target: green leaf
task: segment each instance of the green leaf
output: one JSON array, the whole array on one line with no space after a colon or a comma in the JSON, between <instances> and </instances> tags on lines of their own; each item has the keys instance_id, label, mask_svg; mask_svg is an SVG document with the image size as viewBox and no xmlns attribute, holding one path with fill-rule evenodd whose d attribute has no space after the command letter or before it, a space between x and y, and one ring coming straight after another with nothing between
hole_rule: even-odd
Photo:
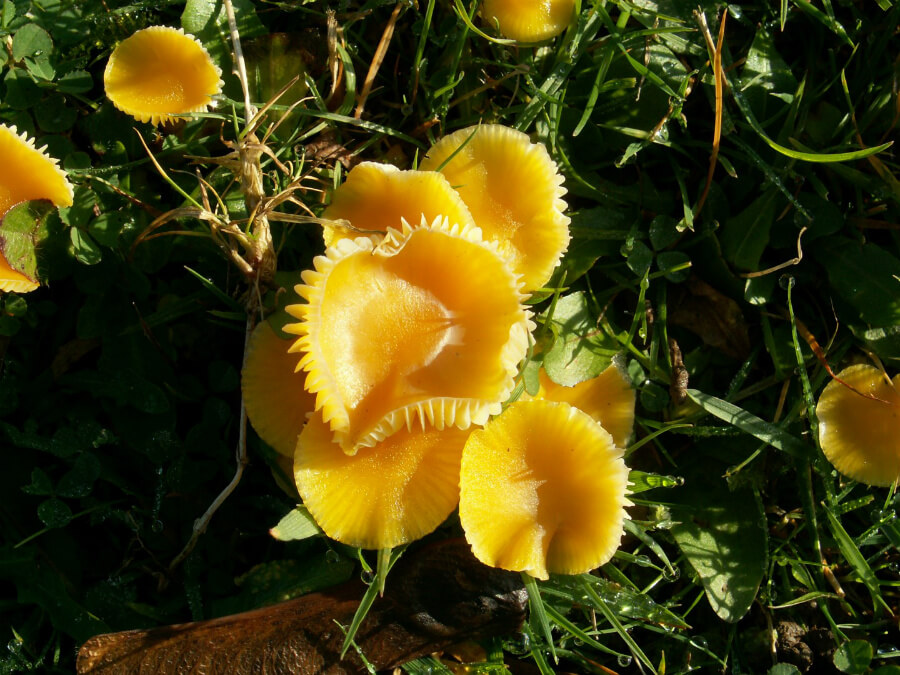
<instances>
[{"instance_id":1,"label":"green leaf","mask_svg":"<svg viewBox=\"0 0 900 675\"><path fill-rule=\"evenodd\" d=\"M100 262L102 258L102 251L99 246L88 233L81 230L73 226L70 230L70 237L75 257L80 262L86 265L94 265Z\"/></svg>"},{"instance_id":2,"label":"green leaf","mask_svg":"<svg viewBox=\"0 0 900 675\"><path fill-rule=\"evenodd\" d=\"M682 486L685 480L680 477L663 475L635 470L631 470L629 473L630 494L634 494L657 488L670 488Z\"/></svg>"},{"instance_id":3,"label":"green leaf","mask_svg":"<svg viewBox=\"0 0 900 675\"><path fill-rule=\"evenodd\" d=\"M666 279L674 283L680 283L686 281L690 275L691 260L687 254L679 251L665 251L657 254L657 264Z\"/></svg>"},{"instance_id":4,"label":"green leaf","mask_svg":"<svg viewBox=\"0 0 900 675\"><path fill-rule=\"evenodd\" d=\"M180 21L185 31L193 35L201 41L215 60L219 62L220 67L226 65L230 68L231 43L229 25L225 6L223 0L187 0ZM257 17L252 0L233 0L236 24L240 37L244 39L267 34L268 31Z\"/></svg>"},{"instance_id":5,"label":"green leaf","mask_svg":"<svg viewBox=\"0 0 900 675\"><path fill-rule=\"evenodd\" d=\"M41 91L24 69L14 67L9 69L4 79L6 93L3 103L16 110L23 110L31 107L41 98Z\"/></svg>"},{"instance_id":6,"label":"green leaf","mask_svg":"<svg viewBox=\"0 0 900 675\"><path fill-rule=\"evenodd\" d=\"M38 270L38 247L49 237L51 221L57 218L55 206L47 200L38 200L19 204L11 208L0 221L0 251L12 269L22 274L34 282L40 281Z\"/></svg>"},{"instance_id":7,"label":"green leaf","mask_svg":"<svg viewBox=\"0 0 900 675\"><path fill-rule=\"evenodd\" d=\"M72 520L72 511L66 503L55 497L51 497L40 504L37 510L38 516L45 525L50 528L58 528L66 525Z\"/></svg>"},{"instance_id":8,"label":"green leaf","mask_svg":"<svg viewBox=\"0 0 900 675\"><path fill-rule=\"evenodd\" d=\"M776 49L772 35L766 27L761 27L757 31L746 57L740 80L740 87L746 91L745 96L757 116L765 120L786 102L790 102L798 86L798 82L787 64ZM771 106L769 102L777 102L778 106Z\"/></svg>"},{"instance_id":9,"label":"green leaf","mask_svg":"<svg viewBox=\"0 0 900 675\"><path fill-rule=\"evenodd\" d=\"M870 664L874 655L872 644L864 640L850 640L840 645L833 655L833 663L838 670L849 675L863 675L868 672Z\"/></svg>"},{"instance_id":10,"label":"green leaf","mask_svg":"<svg viewBox=\"0 0 900 675\"><path fill-rule=\"evenodd\" d=\"M704 479L688 480L688 485L669 497L678 504L671 507L672 516L678 523L671 528L671 533L680 549L699 576L711 607L722 620L733 624L744 616L751 606L766 571L768 546L766 522L761 503L753 491L747 488L731 492L723 479L708 477Z\"/></svg>"},{"instance_id":11,"label":"green leaf","mask_svg":"<svg viewBox=\"0 0 900 675\"><path fill-rule=\"evenodd\" d=\"M896 361L900 360L900 325L896 325L886 327L872 328L868 330L851 325L851 329L856 337L862 340L882 359Z\"/></svg>"},{"instance_id":12,"label":"green leaf","mask_svg":"<svg viewBox=\"0 0 900 675\"><path fill-rule=\"evenodd\" d=\"M737 216L729 219L724 223L720 237L724 257L737 268L745 270L758 270L759 261L769 242L769 232L774 222L776 203L775 197L777 193L775 189L770 189Z\"/></svg>"},{"instance_id":13,"label":"green leaf","mask_svg":"<svg viewBox=\"0 0 900 675\"><path fill-rule=\"evenodd\" d=\"M767 675L800 675L801 671L794 665L781 663L774 666L767 671Z\"/></svg>"},{"instance_id":14,"label":"green leaf","mask_svg":"<svg viewBox=\"0 0 900 675\"><path fill-rule=\"evenodd\" d=\"M688 396L703 409L714 416L790 455L804 460L810 456L810 450L808 446L776 425L767 422L757 417L733 404L718 398L693 389L687 389Z\"/></svg>"},{"instance_id":15,"label":"green leaf","mask_svg":"<svg viewBox=\"0 0 900 675\"><path fill-rule=\"evenodd\" d=\"M873 608L877 610L877 605L882 601L879 580L853 540L846 531L831 509L824 509L832 533L844 558L850 565L868 589L873 601Z\"/></svg>"},{"instance_id":16,"label":"green leaf","mask_svg":"<svg viewBox=\"0 0 900 675\"><path fill-rule=\"evenodd\" d=\"M300 540L321 535L321 530L305 506L299 505L296 508L281 518L277 525L269 530L270 535L280 541L289 541Z\"/></svg>"},{"instance_id":17,"label":"green leaf","mask_svg":"<svg viewBox=\"0 0 900 675\"><path fill-rule=\"evenodd\" d=\"M874 327L886 327L900 325L900 260L878 245L869 243L861 244L845 237L828 237L816 241L813 249L819 263L825 268L833 291L856 310L864 321Z\"/></svg>"},{"instance_id":18,"label":"green leaf","mask_svg":"<svg viewBox=\"0 0 900 675\"><path fill-rule=\"evenodd\" d=\"M39 127L44 131L50 133L57 133L69 130L75 123L78 113L74 108L66 105L66 98L60 94L52 94L43 100L35 109L35 117Z\"/></svg>"},{"instance_id":19,"label":"green leaf","mask_svg":"<svg viewBox=\"0 0 900 675\"><path fill-rule=\"evenodd\" d=\"M84 93L88 91L92 88L93 84L92 78L89 72L82 70L75 70L67 73L60 77L57 81L57 87L60 92L73 94Z\"/></svg>"},{"instance_id":20,"label":"green leaf","mask_svg":"<svg viewBox=\"0 0 900 675\"><path fill-rule=\"evenodd\" d=\"M560 298L555 307L552 318L552 330L559 336L552 348L544 357L543 364L548 375L555 383L567 386L572 386L598 375L611 363L613 357L618 351L618 345L597 327L595 318L589 310L587 296L582 292L576 292Z\"/></svg>"},{"instance_id":21,"label":"green leaf","mask_svg":"<svg viewBox=\"0 0 900 675\"><path fill-rule=\"evenodd\" d=\"M49 476L41 468L33 468L31 475L31 484L26 486L22 487L22 491L27 494L39 496L48 496L53 494L53 485Z\"/></svg>"},{"instance_id":22,"label":"green leaf","mask_svg":"<svg viewBox=\"0 0 900 675\"><path fill-rule=\"evenodd\" d=\"M13 38L12 48L13 60L20 61L27 57L43 54L48 55L53 51L53 42L49 34L41 27L32 23L30 23L17 30Z\"/></svg>"},{"instance_id":23,"label":"green leaf","mask_svg":"<svg viewBox=\"0 0 900 675\"><path fill-rule=\"evenodd\" d=\"M73 498L81 498L91 494L94 482L101 476L101 463L94 454L89 452L83 452L76 460L72 468L60 480L57 486L57 494L64 497Z\"/></svg>"}]
</instances>

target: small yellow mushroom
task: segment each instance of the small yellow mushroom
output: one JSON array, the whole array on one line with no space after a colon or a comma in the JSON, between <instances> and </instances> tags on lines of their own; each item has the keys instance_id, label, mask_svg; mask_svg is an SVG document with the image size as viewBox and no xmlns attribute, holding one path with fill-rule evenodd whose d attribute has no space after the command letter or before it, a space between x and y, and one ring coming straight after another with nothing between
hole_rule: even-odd
<instances>
[{"instance_id":1,"label":"small yellow mushroom","mask_svg":"<svg viewBox=\"0 0 900 675\"><path fill-rule=\"evenodd\" d=\"M317 394L316 407L335 433L335 439L350 455L413 423L463 428L482 423L498 412L513 388L518 363L524 358L532 325L514 274L496 249L482 240L479 228L454 226L440 220L413 228L404 222L402 231L391 230L378 244L371 238L343 239L314 260L316 270L303 273L304 284L294 288L308 303L289 306L286 310L301 321L284 329L300 336L290 351L304 353L297 368L308 371L306 389Z\"/></svg>"},{"instance_id":2,"label":"small yellow mushroom","mask_svg":"<svg viewBox=\"0 0 900 675\"><path fill-rule=\"evenodd\" d=\"M575 10L575 0L484 0L481 11L482 15L489 23L498 25L500 32L504 37L524 43L539 42L559 35L573 22Z\"/></svg>"},{"instance_id":3,"label":"small yellow mushroom","mask_svg":"<svg viewBox=\"0 0 900 675\"><path fill-rule=\"evenodd\" d=\"M22 202L36 200L48 200L57 206L70 206L73 202L73 190L64 172L59 169L57 161L46 154L43 149L36 149L34 142L25 133L19 134L15 127L0 124L0 199L0 219L4 216L10 208ZM32 291L39 286L39 282L12 268L0 248L0 291L9 291L22 293Z\"/></svg>"},{"instance_id":4,"label":"small yellow mushroom","mask_svg":"<svg viewBox=\"0 0 900 675\"><path fill-rule=\"evenodd\" d=\"M566 403L536 400L515 402L480 430L473 431L465 446L461 465L459 517L475 557L490 566L525 572L539 579L547 579L549 573L568 574L584 573L610 560L618 547L624 528L628 471L611 435L588 415Z\"/></svg>"},{"instance_id":5,"label":"small yellow mushroom","mask_svg":"<svg viewBox=\"0 0 900 675\"><path fill-rule=\"evenodd\" d=\"M362 236L369 233L381 236L390 228L399 229L402 218L413 225L424 221L431 224L438 216L444 216L451 224L474 225L472 217L459 195L441 174L429 171L402 171L391 165L364 161L350 171L345 182L333 193L331 204L324 210L323 219L346 219L354 229L325 226L323 233L326 246L331 246L340 239Z\"/></svg>"},{"instance_id":6,"label":"small yellow mushroom","mask_svg":"<svg viewBox=\"0 0 900 675\"><path fill-rule=\"evenodd\" d=\"M820 444L826 457L839 472L855 480L874 486L889 486L900 480L900 373L890 381L875 367L861 364L851 366L838 373L838 377L853 389L835 380L830 381L821 394L816 408Z\"/></svg>"},{"instance_id":7,"label":"small yellow mushroom","mask_svg":"<svg viewBox=\"0 0 900 675\"><path fill-rule=\"evenodd\" d=\"M440 171L459 193L486 240L496 242L501 252L509 258L514 269L522 278L524 290L529 292L539 288L548 281L569 243L568 217L563 214L565 209L563 179L543 145L532 143L527 134L499 125L483 125L464 129L442 138L429 152L419 168Z\"/></svg>"},{"instance_id":8,"label":"small yellow mushroom","mask_svg":"<svg viewBox=\"0 0 900 675\"><path fill-rule=\"evenodd\" d=\"M402 429L383 441L352 456L347 455L333 442L330 428L318 413L311 417L299 439L294 461L295 482L304 504L328 536L347 545L370 549L391 548L421 538L438 527L457 506L460 457L469 432L457 429Z\"/></svg>"},{"instance_id":9,"label":"small yellow mushroom","mask_svg":"<svg viewBox=\"0 0 900 675\"><path fill-rule=\"evenodd\" d=\"M617 447L624 448L633 431L635 407L635 392L628 381L622 368L614 362L596 377L582 382L571 387L559 385L553 382L542 368L539 373L540 389L535 398L567 403L587 413L610 433Z\"/></svg>"},{"instance_id":10,"label":"small yellow mushroom","mask_svg":"<svg viewBox=\"0 0 900 675\"><path fill-rule=\"evenodd\" d=\"M304 377L295 372L296 357L288 352L293 341L281 339L266 321L255 327L247 346L247 356L242 372L242 391L245 407L250 423L262 439L284 457L292 458L299 435L306 421L307 415L313 411L316 397L304 389Z\"/></svg>"},{"instance_id":11,"label":"small yellow mushroom","mask_svg":"<svg viewBox=\"0 0 900 675\"><path fill-rule=\"evenodd\" d=\"M221 70L215 65L204 47L192 36L179 29L163 26L152 26L136 32L117 46L109 58L104 75L104 83L107 96L117 108L141 122L150 122L156 125L167 122L178 116L206 110L212 98L222 90Z\"/></svg>"}]
</instances>

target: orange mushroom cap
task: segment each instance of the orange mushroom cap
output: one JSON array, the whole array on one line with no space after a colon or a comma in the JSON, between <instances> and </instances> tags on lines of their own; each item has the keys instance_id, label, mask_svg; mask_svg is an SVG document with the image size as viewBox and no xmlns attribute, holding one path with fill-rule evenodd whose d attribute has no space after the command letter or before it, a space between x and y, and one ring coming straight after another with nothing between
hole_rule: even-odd
<instances>
[{"instance_id":1,"label":"orange mushroom cap","mask_svg":"<svg viewBox=\"0 0 900 675\"><path fill-rule=\"evenodd\" d=\"M574 18L575 0L484 0L481 11L484 18L493 25L496 21L503 36L521 42L538 42L561 34L570 24Z\"/></svg>"},{"instance_id":2,"label":"orange mushroom cap","mask_svg":"<svg viewBox=\"0 0 900 675\"><path fill-rule=\"evenodd\" d=\"M316 270L303 273L304 284L294 288L308 303L289 306L286 310L301 321L283 329L300 336L290 351L304 353L297 368L308 371L306 389L317 394L316 406L335 433L335 440L351 455L360 447L372 445L419 418L419 423L462 428L482 423L498 411L513 388L517 365L526 355L531 322L516 277L494 247L482 241L479 228L458 226L439 220L413 228L404 222L402 231L391 230L379 244L371 238L343 239L314 260Z\"/></svg>"},{"instance_id":3,"label":"orange mushroom cap","mask_svg":"<svg viewBox=\"0 0 900 675\"><path fill-rule=\"evenodd\" d=\"M118 45L111 54L104 73L104 83L107 96L117 108L142 122L157 124L167 122L179 115L205 111L211 100L222 88L221 71L198 40L182 30L164 26L153 26L138 31Z\"/></svg>"},{"instance_id":4,"label":"orange mushroom cap","mask_svg":"<svg viewBox=\"0 0 900 675\"><path fill-rule=\"evenodd\" d=\"M431 223L439 216L446 217L451 224L473 225L472 216L459 195L441 174L429 171L402 171L391 165L364 161L350 171L345 182L333 193L331 204L324 210L323 219L346 219L357 231L345 228L325 226L323 232L326 246L331 246L340 239L364 236L358 230L370 230L379 237L390 228L399 229L402 218L413 225L423 221Z\"/></svg>"},{"instance_id":5,"label":"orange mushroom cap","mask_svg":"<svg viewBox=\"0 0 900 675\"><path fill-rule=\"evenodd\" d=\"M624 448L633 431L635 411L635 393L619 364L614 362L598 376L571 387L559 385L552 381L542 368L539 373L540 389L534 398L567 403L589 415L611 434L617 447Z\"/></svg>"},{"instance_id":6,"label":"orange mushroom cap","mask_svg":"<svg viewBox=\"0 0 900 675\"><path fill-rule=\"evenodd\" d=\"M295 372L296 358L289 351L293 341L281 339L267 322L263 322L254 329L247 346L247 354L242 373L242 391L246 412L253 427L262 439L284 457L292 458L298 438L308 415L314 410L315 396L304 389L304 377Z\"/></svg>"},{"instance_id":7,"label":"orange mushroom cap","mask_svg":"<svg viewBox=\"0 0 900 675\"><path fill-rule=\"evenodd\" d=\"M19 134L14 126L0 125L0 205L0 218L12 207L20 202L43 199L49 200L57 206L71 206L73 202L73 190L65 174L58 166L58 161L46 155L45 148L37 149L33 140L24 133Z\"/></svg>"},{"instance_id":8,"label":"orange mushroom cap","mask_svg":"<svg viewBox=\"0 0 900 675\"><path fill-rule=\"evenodd\" d=\"M612 437L588 415L566 403L536 400L514 402L499 416L471 434L462 454L459 517L475 556L487 565L523 572L544 580L549 573L572 574L584 573L608 561L618 547L624 528L628 471Z\"/></svg>"},{"instance_id":9,"label":"orange mushroom cap","mask_svg":"<svg viewBox=\"0 0 900 675\"><path fill-rule=\"evenodd\" d=\"M420 538L437 528L455 508L459 495L458 481L461 452L469 432L457 429L402 429L379 443L352 456L346 454L333 442L330 428L318 413L311 417L299 439L294 462L295 481L304 504L328 536L348 545L371 549L391 548Z\"/></svg>"},{"instance_id":10,"label":"orange mushroom cap","mask_svg":"<svg viewBox=\"0 0 900 675\"><path fill-rule=\"evenodd\" d=\"M836 380L830 381L821 394L816 408L820 445L826 457L839 472L855 480L874 486L888 486L900 480L900 373L890 383L880 370L870 365L853 365L838 373L838 377L856 390L856 392ZM874 396L878 400L861 396L858 392Z\"/></svg>"},{"instance_id":11,"label":"orange mushroom cap","mask_svg":"<svg viewBox=\"0 0 900 675\"><path fill-rule=\"evenodd\" d=\"M487 240L496 242L502 253L510 258L513 269L522 276L525 291L532 291L546 284L569 243L569 218L562 213L565 209L563 179L543 144L533 144L526 134L500 125L482 125L461 130L447 136L433 146L421 164L423 170L440 170L459 193Z\"/></svg>"},{"instance_id":12,"label":"orange mushroom cap","mask_svg":"<svg viewBox=\"0 0 900 675\"><path fill-rule=\"evenodd\" d=\"M73 202L73 189L64 172L59 169L57 161L46 154L44 148L38 149L26 133L19 134L15 127L0 124L0 199L0 219L14 206L22 202L45 199L58 206L70 206ZM39 283L11 267L0 247L0 291L24 293L38 288Z\"/></svg>"}]
</instances>

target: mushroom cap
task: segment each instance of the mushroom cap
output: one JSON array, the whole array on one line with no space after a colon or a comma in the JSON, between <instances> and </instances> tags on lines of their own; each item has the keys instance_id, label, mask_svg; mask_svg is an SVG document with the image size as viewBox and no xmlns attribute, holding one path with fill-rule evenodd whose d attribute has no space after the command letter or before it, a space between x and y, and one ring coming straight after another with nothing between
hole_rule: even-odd
<instances>
[{"instance_id":1,"label":"mushroom cap","mask_svg":"<svg viewBox=\"0 0 900 675\"><path fill-rule=\"evenodd\" d=\"M626 517L628 470L610 435L588 415L566 403L536 400L512 402L502 414L471 434L462 453L459 517L475 556L487 565L526 573L545 580L549 573L574 574L586 572L610 560L619 545Z\"/></svg>"},{"instance_id":2,"label":"mushroom cap","mask_svg":"<svg viewBox=\"0 0 900 675\"><path fill-rule=\"evenodd\" d=\"M390 228L399 229L402 218L409 223L432 222L439 216L446 217L451 224L474 225L472 217L465 204L443 175L430 171L400 170L392 165L372 162L363 162L353 168L342 185L334 191L331 204L324 210L323 219L345 219L358 230L373 230L372 234L380 236ZM340 239L353 238L366 234L343 228L325 226L323 232L326 246L331 246Z\"/></svg>"},{"instance_id":3,"label":"mushroom cap","mask_svg":"<svg viewBox=\"0 0 900 675\"><path fill-rule=\"evenodd\" d=\"M390 548L418 539L436 529L456 507L459 495L458 481L461 452L469 432L457 429L402 429L379 443L352 456L346 454L333 442L331 429L318 412L311 417L299 439L294 462L295 481L304 504L328 536L345 544L370 549Z\"/></svg>"},{"instance_id":4,"label":"mushroom cap","mask_svg":"<svg viewBox=\"0 0 900 675\"><path fill-rule=\"evenodd\" d=\"M165 26L153 26L138 31L120 43L110 55L104 74L104 83L107 96L117 108L142 122L157 124L167 122L179 115L205 111L211 100L222 88L221 71L213 62L206 50L197 39L181 30Z\"/></svg>"},{"instance_id":5,"label":"mushroom cap","mask_svg":"<svg viewBox=\"0 0 900 675\"><path fill-rule=\"evenodd\" d=\"M22 293L29 292L39 287L39 283L29 278L25 275L13 269L9 264L0 250L0 291Z\"/></svg>"},{"instance_id":6,"label":"mushroom cap","mask_svg":"<svg viewBox=\"0 0 900 675\"><path fill-rule=\"evenodd\" d=\"M298 436L302 430L308 415L314 410L315 396L304 389L304 377L295 372L296 357L288 353L293 341L281 339L266 321L255 328L248 342L246 359L242 372L241 382L245 408L250 422L261 438L279 453L289 458L293 458Z\"/></svg>"},{"instance_id":7,"label":"mushroom cap","mask_svg":"<svg viewBox=\"0 0 900 675\"><path fill-rule=\"evenodd\" d=\"M523 277L524 290L531 291L541 287L548 281L569 243L568 218L563 213L567 206L562 198L566 191L556 165L543 145L532 143L526 134L501 125L483 125L460 130L445 137L432 147L419 167L423 170L439 170L461 195L486 240L496 242L502 253L510 258L513 269Z\"/></svg>"},{"instance_id":8,"label":"mushroom cap","mask_svg":"<svg viewBox=\"0 0 900 675\"><path fill-rule=\"evenodd\" d=\"M538 42L561 34L570 24L574 18L575 0L485 0L481 10L483 18L492 24L497 23L503 36L521 42Z\"/></svg>"},{"instance_id":9,"label":"mushroom cap","mask_svg":"<svg viewBox=\"0 0 900 675\"><path fill-rule=\"evenodd\" d=\"M571 387L554 383L542 368L539 372L540 390L534 398L567 403L589 415L611 434L616 446L624 448L633 431L635 411L635 392L621 367L615 361L596 377L582 382Z\"/></svg>"},{"instance_id":10,"label":"mushroom cap","mask_svg":"<svg viewBox=\"0 0 900 675\"><path fill-rule=\"evenodd\" d=\"M0 218L12 207L21 202L42 199L48 200L57 206L71 206L73 202L73 190L65 174L58 166L57 160L50 157L44 152L45 148L37 149L33 140L24 133L19 134L15 127L0 124L0 207Z\"/></svg>"},{"instance_id":11,"label":"mushroom cap","mask_svg":"<svg viewBox=\"0 0 900 675\"><path fill-rule=\"evenodd\" d=\"M882 401L861 396L836 380L831 380L821 394L816 408L820 445L826 457L839 472L855 480L874 486L888 486L900 480L900 373L889 383L879 369L863 364L850 366L839 373L839 378L860 392L873 395Z\"/></svg>"},{"instance_id":12,"label":"mushroom cap","mask_svg":"<svg viewBox=\"0 0 900 675\"><path fill-rule=\"evenodd\" d=\"M290 351L304 353L297 368L308 371L306 389L317 394L316 406L347 453L372 445L412 422L462 428L485 422L491 414L497 414L513 387L518 364L526 355L531 322L514 274L493 247L482 241L478 228L458 226L437 219L413 228L404 222L402 231L391 230L379 244L370 238L344 239L314 260L315 270L303 272L304 284L294 288L308 303L288 306L287 311L301 321L283 329L300 336Z\"/></svg>"}]
</instances>

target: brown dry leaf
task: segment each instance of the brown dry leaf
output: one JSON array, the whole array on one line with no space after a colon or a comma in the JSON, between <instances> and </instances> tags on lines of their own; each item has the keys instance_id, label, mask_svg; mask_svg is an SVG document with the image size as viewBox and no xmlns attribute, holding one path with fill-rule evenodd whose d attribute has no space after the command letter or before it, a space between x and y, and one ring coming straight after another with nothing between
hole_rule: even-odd
<instances>
[{"instance_id":1,"label":"brown dry leaf","mask_svg":"<svg viewBox=\"0 0 900 675\"><path fill-rule=\"evenodd\" d=\"M743 360L748 356L751 346L746 322L738 304L705 282L693 276L672 299L669 314L669 322L674 325L685 328L699 336L705 344L716 349L733 358Z\"/></svg>"}]
</instances>

